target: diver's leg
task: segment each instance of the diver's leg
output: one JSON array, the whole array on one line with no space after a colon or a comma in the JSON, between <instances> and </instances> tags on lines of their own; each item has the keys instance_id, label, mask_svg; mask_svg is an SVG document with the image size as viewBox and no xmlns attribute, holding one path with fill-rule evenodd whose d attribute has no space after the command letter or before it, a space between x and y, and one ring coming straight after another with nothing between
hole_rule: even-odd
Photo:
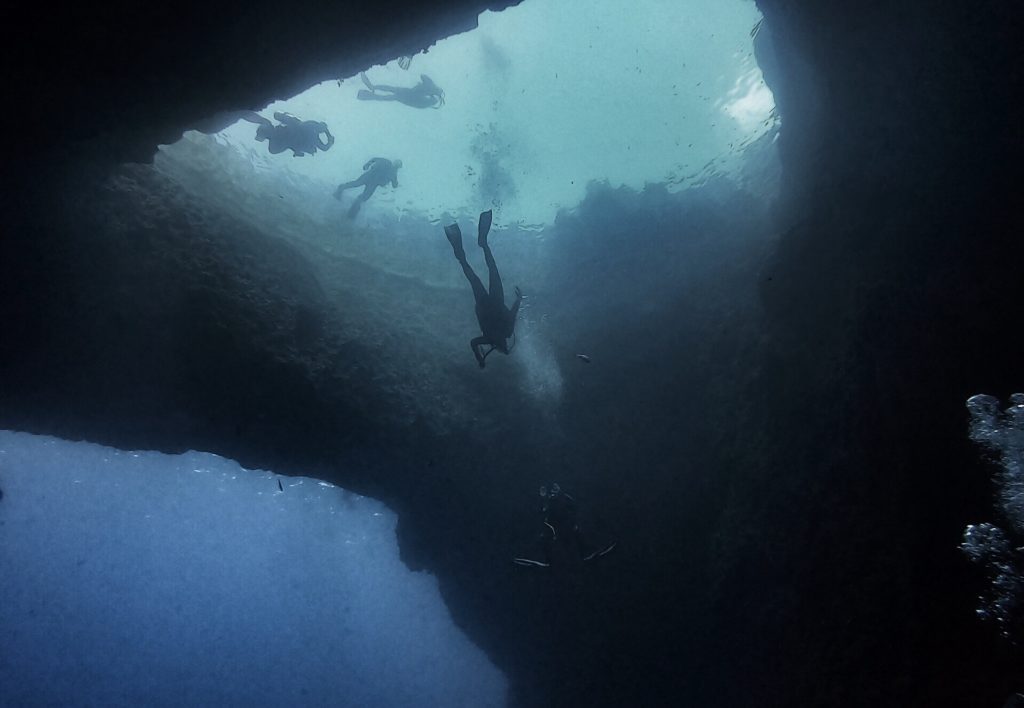
<instances>
[{"instance_id":1,"label":"diver's leg","mask_svg":"<svg viewBox=\"0 0 1024 708\"><path fill-rule=\"evenodd\" d=\"M398 95L394 98L401 103L410 107L419 109L436 107L436 100L432 97L413 94L411 95Z\"/></svg>"},{"instance_id":2,"label":"diver's leg","mask_svg":"<svg viewBox=\"0 0 1024 708\"><path fill-rule=\"evenodd\" d=\"M366 202L374 193L378 185L374 184L366 184L363 191L356 199L361 202Z\"/></svg>"},{"instance_id":3,"label":"diver's leg","mask_svg":"<svg viewBox=\"0 0 1024 708\"><path fill-rule=\"evenodd\" d=\"M548 565L552 564L554 547L557 538L557 534L554 527L545 521L543 530L540 539L542 547L543 558Z\"/></svg>"},{"instance_id":4,"label":"diver's leg","mask_svg":"<svg viewBox=\"0 0 1024 708\"><path fill-rule=\"evenodd\" d=\"M360 185L359 180L354 180L338 185L334 193L334 197L340 200L344 191Z\"/></svg>"},{"instance_id":5,"label":"diver's leg","mask_svg":"<svg viewBox=\"0 0 1024 708\"><path fill-rule=\"evenodd\" d=\"M485 242L483 249L489 273L489 287L490 297L500 304L504 307L504 298L502 281L492 253L488 245Z\"/></svg>"},{"instance_id":6,"label":"diver's leg","mask_svg":"<svg viewBox=\"0 0 1024 708\"><path fill-rule=\"evenodd\" d=\"M266 129L271 129L273 126L272 122L266 118L253 111L243 111L240 116L241 119L248 121Z\"/></svg>"},{"instance_id":7,"label":"diver's leg","mask_svg":"<svg viewBox=\"0 0 1024 708\"><path fill-rule=\"evenodd\" d=\"M392 95L381 95L365 90L359 90L357 93L357 99L367 101L392 101L396 100L396 97Z\"/></svg>"},{"instance_id":8,"label":"diver's leg","mask_svg":"<svg viewBox=\"0 0 1024 708\"><path fill-rule=\"evenodd\" d=\"M467 280L470 282L476 303L479 303L486 299L488 295L481 281L464 257L460 262Z\"/></svg>"},{"instance_id":9,"label":"diver's leg","mask_svg":"<svg viewBox=\"0 0 1024 708\"><path fill-rule=\"evenodd\" d=\"M489 288L490 296L504 307L503 286L497 266L487 240L492 220L492 211L488 210L480 214L478 225L478 245L483 249L489 273Z\"/></svg>"},{"instance_id":10,"label":"diver's leg","mask_svg":"<svg viewBox=\"0 0 1024 708\"><path fill-rule=\"evenodd\" d=\"M376 189L376 185L366 184L362 193L356 197L348 211L348 217L353 218L357 215L361 208L362 204L366 202L372 195Z\"/></svg>"},{"instance_id":11,"label":"diver's leg","mask_svg":"<svg viewBox=\"0 0 1024 708\"><path fill-rule=\"evenodd\" d=\"M273 117L284 125L295 126L299 125L301 122L298 118L286 112L274 112Z\"/></svg>"},{"instance_id":12,"label":"diver's leg","mask_svg":"<svg viewBox=\"0 0 1024 708\"><path fill-rule=\"evenodd\" d=\"M451 244L456 258L459 262L463 269L465 276L471 285L474 295L475 300L478 304L487 297L487 292L479 278L468 263L462 243L462 238L461 231L457 223L445 227L446 236Z\"/></svg>"}]
</instances>

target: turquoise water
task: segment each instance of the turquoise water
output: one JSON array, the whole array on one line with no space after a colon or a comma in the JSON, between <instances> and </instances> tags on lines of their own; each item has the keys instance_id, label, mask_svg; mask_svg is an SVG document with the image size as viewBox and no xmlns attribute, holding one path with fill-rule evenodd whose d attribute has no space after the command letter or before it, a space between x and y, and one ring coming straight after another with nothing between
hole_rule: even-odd
<instances>
[{"instance_id":1,"label":"turquoise water","mask_svg":"<svg viewBox=\"0 0 1024 708\"><path fill-rule=\"evenodd\" d=\"M439 41L425 53L414 56L408 71L395 62L365 69L372 83L412 86L423 72L445 90L446 104L438 110L410 108L396 103L358 101L355 94L365 86L358 76L324 82L291 99L272 104L260 113L269 118L276 110L327 122L338 141L329 152L294 159L289 151L275 156L253 140L255 125L240 121L217 137L248 153L255 166L313 179L311 199L329 200L334 186L359 175L364 161L374 156L403 159L399 189L381 188L367 206L365 220L383 212L421 212L432 218L493 208L498 223L551 224L558 209L574 207L592 179L641 189L646 182L667 182L677 189L735 165L740 149L770 127L773 99L754 60L751 33L761 17L753 1L686 0L594 1L555 0L548 2L526 2L500 13L484 12L478 29Z\"/></svg>"}]
</instances>

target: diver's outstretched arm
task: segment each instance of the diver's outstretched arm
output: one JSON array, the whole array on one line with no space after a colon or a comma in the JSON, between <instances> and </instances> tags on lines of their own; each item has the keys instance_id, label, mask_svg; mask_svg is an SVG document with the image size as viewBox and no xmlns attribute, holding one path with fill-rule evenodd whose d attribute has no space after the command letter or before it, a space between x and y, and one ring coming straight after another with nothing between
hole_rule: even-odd
<instances>
[{"instance_id":1,"label":"diver's outstretched arm","mask_svg":"<svg viewBox=\"0 0 1024 708\"><path fill-rule=\"evenodd\" d=\"M471 348L480 368L485 368L485 359L489 351L485 354L480 354L480 349L485 345L490 344L489 340L484 335L471 340L470 344Z\"/></svg>"}]
</instances>

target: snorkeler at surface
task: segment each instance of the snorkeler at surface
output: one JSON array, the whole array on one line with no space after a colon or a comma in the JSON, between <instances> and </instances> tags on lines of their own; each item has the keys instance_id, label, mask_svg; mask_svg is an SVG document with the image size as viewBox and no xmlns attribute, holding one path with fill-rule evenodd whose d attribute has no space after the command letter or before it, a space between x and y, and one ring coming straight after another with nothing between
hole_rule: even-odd
<instances>
[{"instance_id":1,"label":"snorkeler at surface","mask_svg":"<svg viewBox=\"0 0 1024 708\"><path fill-rule=\"evenodd\" d=\"M507 340L514 337L515 324L522 297L521 289L515 288L516 299L511 309L505 308L502 282L492 253L487 242L487 237L492 219L492 212L488 210L480 214L478 226L478 245L483 249L489 273L489 288L485 289L479 278L468 263L462 242L462 234L457 222L445 227L445 233L452 246L455 255L472 287L475 300L475 310L482 335L471 340L471 348L480 368L484 368L486 358L494 349L508 355L512 347L508 346ZM491 347L486 353L481 353L481 348L486 345Z\"/></svg>"},{"instance_id":2,"label":"snorkeler at surface","mask_svg":"<svg viewBox=\"0 0 1024 708\"><path fill-rule=\"evenodd\" d=\"M420 82L412 87L400 87L385 85L375 85L371 83L364 73L360 75L362 80L369 90L360 90L357 94L358 100L379 101L397 101L405 105L416 108L440 108L445 102L444 91L425 74L421 74Z\"/></svg>"},{"instance_id":3,"label":"snorkeler at surface","mask_svg":"<svg viewBox=\"0 0 1024 708\"><path fill-rule=\"evenodd\" d=\"M540 493L542 500L541 512L543 523L543 527L538 539L540 547L537 558L517 557L512 560L517 565L531 567L550 567L556 554L556 547L570 544L581 561L587 562L603 556L615 548L616 542L612 541L596 547L589 547L579 527L576 499L562 490L556 482L549 486L541 486Z\"/></svg>"},{"instance_id":4,"label":"snorkeler at surface","mask_svg":"<svg viewBox=\"0 0 1024 708\"><path fill-rule=\"evenodd\" d=\"M378 187L384 186L390 182L393 188L398 188L397 173L403 164L401 160L392 161L384 158L375 157L366 162L363 167L364 172L359 178L339 185L334 192L334 197L340 200L345 190L364 185L364 190L355 200L348 210L348 218L354 218L358 213L363 203L369 199Z\"/></svg>"},{"instance_id":5,"label":"snorkeler at surface","mask_svg":"<svg viewBox=\"0 0 1024 708\"><path fill-rule=\"evenodd\" d=\"M326 152L334 143L334 138L325 122L319 121L302 121L288 113L274 112L274 118L281 124L275 125L269 120L254 112L248 112L242 116L245 120L257 124L256 141L268 141L268 149L271 154L277 154L289 149L293 151L293 157L315 154L318 149ZM321 139L320 133L326 134L326 139Z\"/></svg>"}]
</instances>

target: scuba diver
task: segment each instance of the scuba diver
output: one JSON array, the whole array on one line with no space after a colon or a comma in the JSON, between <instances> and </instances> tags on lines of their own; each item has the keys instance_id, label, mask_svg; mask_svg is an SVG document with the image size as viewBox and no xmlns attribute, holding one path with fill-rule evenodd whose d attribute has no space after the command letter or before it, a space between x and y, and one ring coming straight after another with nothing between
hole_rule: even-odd
<instances>
[{"instance_id":1,"label":"scuba diver","mask_svg":"<svg viewBox=\"0 0 1024 708\"><path fill-rule=\"evenodd\" d=\"M364 172L359 178L342 184L337 187L334 193L336 199L341 200L344 190L364 185L364 191L357 197L348 210L348 218L354 218L358 213L363 203L369 199L378 187L384 186L390 182L393 188L398 188L397 173L403 164L401 160L392 161L384 158L374 157L365 163L363 167Z\"/></svg>"},{"instance_id":2,"label":"scuba diver","mask_svg":"<svg viewBox=\"0 0 1024 708\"><path fill-rule=\"evenodd\" d=\"M479 278L468 263L462 242L462 234L457 222L445 227L445 234L452 246L455 255L472 287L475 300L475 310L482 335L471 340L470 345L480 368L485 368L485 359L495 349L507 355L515 345L508 346L506 340L513 338L517 315L523 296L519 288L515 288L516 299L511 309L505 308L502 282L492 253L487 242L487 237L492 219L492 211L488 210L480 214L478 226L478 245L483 249L489 273L489 288L485 289ZM490 349L481 355L481 348L489 344Z\"/></svg>"},{"instance_id":3,"label":"scuba diver","mask_svg":"<svg viewBox=\"0 0 1024 708\"><path fill-rule=\"evenodd\" d=\"M275 125L267 119L254 112L247 112L241 118L258 125L255 136L257 141L267 141L270 154L278 154L288 149L293 150L293 158L307 154L312 155L319 149L326 152L334 143L334 138L324 121L302 121L288 113L274 112L274 118L281 124ZM321 139L320 133L326 134L326 140Z\"/></svg>"},{"instance_id":4,"label":"scuba diver","mask_svg":"<svg viewBox=\"0 0 1024 708\"><path fill-rule=\"evenodd\" d=\"M363 72L360 77L369 90L360 90L357 94L358 100L397 101L413 108L440 108L445 102L444 91L439 87L425 74L421 74L420 82L412 87L400 87L385 85L373 85Z\"/></svg>"},{"instance_id":5,"label":"scuba diver","mask_svg":"<svg viewBox=\"0 0 1024 708\"><path fill-rule=\"evenodd\" d=\"M576 500L570 495L562 490L556 482L548 486L540 486L540 495L543 500L541 509L543 528L538 538L539 548L538 558L517 557L512 559L515 564L528 567L550 567L554 558L556 546L570 544L581 562L587 562L608 554L616 545L615 541L594 547L588 545L581 532L578 521Z\"/></svg>"}]
</instances>

